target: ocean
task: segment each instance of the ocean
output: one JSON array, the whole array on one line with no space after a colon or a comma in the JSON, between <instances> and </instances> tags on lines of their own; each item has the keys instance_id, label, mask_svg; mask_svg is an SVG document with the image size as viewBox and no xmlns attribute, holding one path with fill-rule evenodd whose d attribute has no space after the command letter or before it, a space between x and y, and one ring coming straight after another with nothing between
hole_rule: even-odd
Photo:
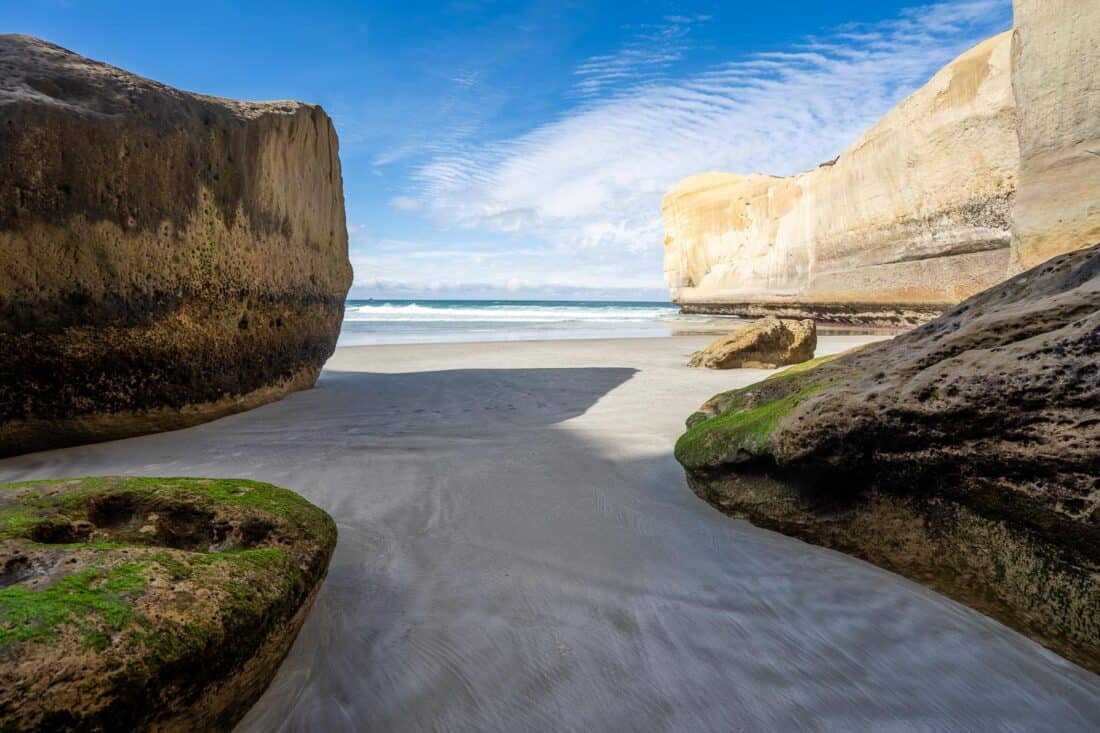
<instances>
[{"instance_id":1,"label":"ocean","mask_svg":"<svg viewBox=\"0 0 1100 733\"><path fill-rule=\"evenodd\" d=\"M681 315L676 306L666 302L501 300L387 300L348 300L338 346L418 343L649 337L663 337L687 331L704 330L716 320L710 317Z\"/></svg>"}]
</instances>

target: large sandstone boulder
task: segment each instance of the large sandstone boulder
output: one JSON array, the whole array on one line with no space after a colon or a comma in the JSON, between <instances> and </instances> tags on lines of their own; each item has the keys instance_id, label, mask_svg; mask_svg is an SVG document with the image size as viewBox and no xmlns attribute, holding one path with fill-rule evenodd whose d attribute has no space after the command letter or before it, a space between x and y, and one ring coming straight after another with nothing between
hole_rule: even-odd
<instances>
[{"instance_id":1,"label":"large sandstone boulder","mask_svg":"<svg viewBox=\"0 0 1100 733\"><path fill-rule=\"evenodd\" d=\"M0 35L0 338L0 455L181 427L278 399L293 390L311 387L335 343L351 278L336 133L321 108L295 102L245 103L184 93L27 36Z\"/></svg>"},{"instance_id":2,"label":"large sandstone boulder","mask_svg":"<svg viewBox=\"0 0 1100 733\"><path fill-rule=\"evenodd\" d=\"M716 340L704 349L693 354L688 365L694 367L704 367L716 369L752 368L769 369L804 362L813 358L817 342L814 320L791 320L768 317L738 329L727 335Z\"/></svg>"},{"instance_id":3,"label":"large sandstone boulder","mask_svg":"<svg viewBox=\"0 0 1100 733\"><path fill-rule=\"evenodd\" d=\"M747 317L765 315L891 325L912 325L1003 279L1008 265L1012 206L1019 163L1015 107L1010 77L1012 33L1003 33L978 45L947 65L924 86L890 112L834 161L793 177L706 173L686 179L666 194L662 206L665 230L665 274L673 300L687 312L725 313Z\"/></svg>"},{"instance_id":4,"label":"large sandstone boulder","mask_svg":"<svg viewBox=\"0 0 1100 733\"><path fill-rule=\"evenodd\" d=\"M322 583L337 538L333 519L292 492L256 482L232 479L172 479L105 477L0 485L0 730L230 730L267 686L298 632Z\"/></svg>"},{"instance_id":5,"label":"large sandstone boulder","mask_svg":"<svg viewBox=\"0 0 1100 733\"><path fill-rule=\"evenodd\" d=\"M804 370L793 369L749 387L716 396L692 417L675 450L695 492L725 511L802 538L851 553L925 583L995 617L1093 670L1100 671L1100 274L1100 245L1058 257L967 300L946 314L910 332Z\"/></svg>"},{"instance_id":6,"label":"large sandstone boulder","mask_svg":"<svg viewBox=\"0 0 1100 733\"><path fill-rule=\"evenodd\" d=\"M1013 86L1018 109L1018 135L1021 156L1017 199L1013 213L1013 269L1027 269L1057 254L1100 242L1100 31L1100 3L1095 0L1014 0Z\"/></svg>"}]
</instances>

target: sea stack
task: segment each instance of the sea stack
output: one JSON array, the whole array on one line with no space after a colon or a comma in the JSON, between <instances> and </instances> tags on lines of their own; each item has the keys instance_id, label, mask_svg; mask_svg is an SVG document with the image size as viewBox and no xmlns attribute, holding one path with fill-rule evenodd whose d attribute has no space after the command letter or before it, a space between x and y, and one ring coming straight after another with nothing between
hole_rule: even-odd
<instances>
[{"instance_id":1,"label":"sea stack","mask_svg":"<svg viewBox=\"0 0 1100 733\"><path fill-rule=\"evenodd\" d=\"M0 272L0 456L182 427L268 402L313 385L336 340L351 279L337 138L332 122L320 107L296 102L241 102L190 94L89 59L30 36L0 35L0 258L6 265Z\"/></svg>"},{"instance_id":2,"label":"sea stack","mask_svg":"<svg viewBox=\"0 0 1100 733\"><path fill-rule=\"evenodd\" d=\"M748 317L767 315L848 323L905 326L927 320L957 302L1006 278L1019 157L1011 76L1012 35L1009 31L984 41L951 62L920 89L896 107L837 158L813 170L788 178L756 174L704 173L684 180L664 196L665 274L672 298L686 312L724 313Z\"/></svg>"}]
</instances>

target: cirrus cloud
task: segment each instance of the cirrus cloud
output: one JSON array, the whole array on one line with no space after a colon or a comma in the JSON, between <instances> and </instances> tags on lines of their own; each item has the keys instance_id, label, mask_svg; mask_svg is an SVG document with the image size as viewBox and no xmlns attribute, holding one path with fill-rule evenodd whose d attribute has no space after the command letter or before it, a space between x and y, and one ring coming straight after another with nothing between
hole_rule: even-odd
<instances>
[{"instance_id":1,"label":"cirrus cloud","mask_svg":"<svg viewBox=\"0 0 1100 733\"><path fill-rule=\"evenodd\" d=\"M412 176L418 199L436 219L471 230L518 233L566 252L604 247L627 256L659 251L661 239L659 203L664 192L683 177L706 170L756 171L788 175L834 157L880 117L967 47L1011 25L1010 0L957 0L909 8L891 20L870 24L850 24L804 40L792 48L735 57L681 78L675 78L676 65L691 54L689 31L707 18L667 18L663 26L647 27L616 53L590 58L576 68L578 103L556 119L516 137L476 142L462 135L414 168Z\"/></svg>"}]
</instances>

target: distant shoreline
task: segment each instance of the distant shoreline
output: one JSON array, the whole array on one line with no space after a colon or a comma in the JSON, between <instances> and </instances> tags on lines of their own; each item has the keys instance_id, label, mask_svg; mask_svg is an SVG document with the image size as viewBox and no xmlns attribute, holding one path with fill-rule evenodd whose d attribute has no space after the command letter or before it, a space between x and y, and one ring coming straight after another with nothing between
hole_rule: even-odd
<instances>
[{"instance_id":1,"label":"distant shoreline","mask_svg":"<svg viewBox=\"0 0 1100 733\"><path fill-rule=\"evenodd\" d=\"M712 332L706 326L712 319L705 317L684 317L672 303L651 301L585 301L551 300L347 299L338 347L369 345L432 343L469 343L645 337L666 337L685 332Z\"/></svg>"},{"instance_id":2,"label":"distant shoreline","mask_svg":"<svg viewBox=\"0 0 1100 733\"><path fill-rule=\"evenodd\" d=\"M404 344L457 343L480 343L645 338L662 338L693 335L714 337L752 320L729 313L688 313L674 303L651 301L623 301L392 299L347 299L338 347ZM902 324L885 325L822 321L819 328L835 335L891 335L906 329Z\"/></svg>"}]
</instances>

